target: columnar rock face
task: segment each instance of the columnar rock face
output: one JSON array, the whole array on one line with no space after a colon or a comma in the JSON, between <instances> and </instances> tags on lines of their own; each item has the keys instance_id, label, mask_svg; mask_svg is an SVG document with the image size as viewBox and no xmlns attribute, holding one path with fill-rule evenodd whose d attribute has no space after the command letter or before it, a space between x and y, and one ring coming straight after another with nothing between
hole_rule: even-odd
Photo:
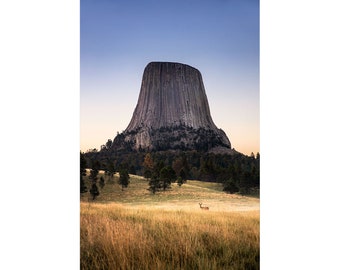
<instances>
[{"instance_id":1,"label":"columnar rock face","mask_svg":"<svg viewBox=\"0 0 340 270\"><path fill-rule=\"evenodd\" d=\"M146 67L144 71L141 88L137 105L134 111L133 116L126 130L115 138L113 145L115 149L127 148L134 150L146 149L149 150L165 150L174 149L191 150L193 149L206 151L213 148L222 148L230 149L231 146L229 140L223 130L217 128L211 117L209 106L203 83L202 76L198 70L188 65L178 63L166 62L151 62Z\"/></svg>"}]
</instances>

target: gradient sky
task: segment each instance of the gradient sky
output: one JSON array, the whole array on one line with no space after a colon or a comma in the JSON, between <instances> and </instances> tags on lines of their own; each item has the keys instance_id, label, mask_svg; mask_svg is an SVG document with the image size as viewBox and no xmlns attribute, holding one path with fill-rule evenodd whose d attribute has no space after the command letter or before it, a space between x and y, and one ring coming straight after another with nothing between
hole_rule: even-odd
<instances>
[{"instance_id":1,"label":"gradient sky","mask_svg":"<svg viewBox=\"0 0 340 270\"><path fill-rule=\"evenodd\" d=\"M80 147L82 152L94 148L98 149L109 139L113 139L118 132L122 132L128 125L137 102L144 68L150 61L167 61L184 63L199 69L202 75L213 121L217 126L225 131L231 142L233 148L245 154L260 152L259 93L259 0L179 0L165 1L147 0L143 1L103 0L80 0L80 7L80 94Z\"/></svg>"}]
</instances>

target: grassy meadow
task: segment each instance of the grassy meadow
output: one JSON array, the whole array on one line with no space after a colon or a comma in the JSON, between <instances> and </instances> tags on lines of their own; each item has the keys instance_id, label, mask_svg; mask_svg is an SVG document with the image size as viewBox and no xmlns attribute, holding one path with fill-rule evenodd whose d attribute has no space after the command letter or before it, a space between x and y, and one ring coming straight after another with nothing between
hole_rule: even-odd
<instances>
[{"instance_id":1,"label":"grassy meadow","mask_svg":"<svg viewBox=\"0 0 340 270\"><path fill-rule=\"evenodd\" d=\"M118 175L111 179L105 177L106 183L96 200L92 202L88 192L81 197L80 212L80 243L81 269L212 269L259 269L260 246L259 241L259 198L225 194L219 184L194 181L189 181L180 187L173 183L171 190L152 194L147 190L148 182L142 177L130 175L130 185L123 191L118 184ZM198 204L200 202L209 207L209 211L201 210Z\"/></svg>"}]
</instances>

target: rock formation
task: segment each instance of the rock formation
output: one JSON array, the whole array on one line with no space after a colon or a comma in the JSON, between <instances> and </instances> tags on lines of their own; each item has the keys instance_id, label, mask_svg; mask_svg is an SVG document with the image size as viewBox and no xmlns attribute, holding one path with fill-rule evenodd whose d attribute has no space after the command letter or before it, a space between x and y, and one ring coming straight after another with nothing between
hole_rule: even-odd
<instances>
[{"instance_id":1,"label":"rock formation","mask_svg":"<svg viewBox=\"0 0 340 270\"><path fill-rule=\"evenodd\" d=\"M166 62L151 62L146 67L144 71L138 102L129 125L124 132L115 137L112 147L117 150L123 149L134 150L167 150L171 149L192 150L200 150L207 151L213 149L226 150L230 150L231 146L230 142L223 130L217 128L211 117L209 106L203 83L202 76L198 70L188 65L178 63Z\"/></svg>"}]
</instances>

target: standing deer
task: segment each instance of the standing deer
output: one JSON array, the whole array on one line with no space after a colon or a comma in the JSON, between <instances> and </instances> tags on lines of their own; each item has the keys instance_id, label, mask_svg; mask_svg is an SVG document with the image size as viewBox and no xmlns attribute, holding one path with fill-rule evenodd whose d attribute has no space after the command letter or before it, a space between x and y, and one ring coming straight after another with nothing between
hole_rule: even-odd
<instances>
[{"instance_id":1,"label":"standing deer","mask_svg":"<svg viewBox=\"0 0 340 270\"><path fill-rule=\"evenodd\" d=\"M199 203L201 209L204 210L209 210L209 207L205 206L202 207L202 203Z\"/></svg>"}]
</instances>

